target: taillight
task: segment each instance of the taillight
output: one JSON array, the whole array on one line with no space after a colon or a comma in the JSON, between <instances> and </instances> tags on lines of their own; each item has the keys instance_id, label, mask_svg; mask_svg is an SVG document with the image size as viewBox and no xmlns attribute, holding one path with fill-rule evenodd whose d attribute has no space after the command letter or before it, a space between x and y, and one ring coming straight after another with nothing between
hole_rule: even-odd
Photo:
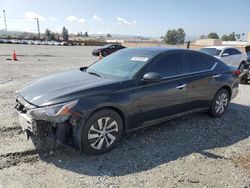
<instances>
[{"instance_id":1,"label":"taillight","mask_svg":"<svg viewBox=\"0 0 250 188\"><path fill-rule=\"evenodd\" d=\"M234 75L239 76L241 73L241 71L237 69L238 70L235 70L233 71Z\"/></svg>"}]
</instances>

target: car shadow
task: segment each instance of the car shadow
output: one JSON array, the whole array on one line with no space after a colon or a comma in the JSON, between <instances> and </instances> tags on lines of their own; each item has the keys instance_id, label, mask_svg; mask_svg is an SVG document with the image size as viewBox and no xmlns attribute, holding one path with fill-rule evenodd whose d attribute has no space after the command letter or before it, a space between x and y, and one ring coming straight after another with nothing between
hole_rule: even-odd
<instances>
[{"instance_id":1,"label":"car shadow","mask_svg":"<svg viewBox=\"0 0 250 188\"><path fill-rule=\"evenodd\" d=\"M113 151L97 156L88 156L69 148L64 148L58 151L55 151L53 155L41 155L40 158L47 163L51 163L59 168L75 172L81 174L93 176L120 176L145 171L166 163L176 160L179 158L187 156L193 153L198 153L209 158L218 159L226 159L226 157L207 150L222 147L227 147L247 138L250 136L250 128L248 118L245 118L245 114L250 114L250 107L238 104L231 103L226 113L220 118L212 118L205 114L199 113L188 116L167 122L161 125L156 126L126 134L123 139Z\"/></svg>"}]
</instances>

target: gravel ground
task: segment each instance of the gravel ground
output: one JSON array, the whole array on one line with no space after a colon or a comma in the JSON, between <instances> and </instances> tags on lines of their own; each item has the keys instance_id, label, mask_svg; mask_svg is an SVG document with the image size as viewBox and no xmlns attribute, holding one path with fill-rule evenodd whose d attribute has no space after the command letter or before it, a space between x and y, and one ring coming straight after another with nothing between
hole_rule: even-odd
<instances>
[{"instance_id":1,"label":"gravel ground","mask_svg":"<svg viewBox=\"0 0 250 188\"><path fill-rule=\"evenodd\" d=\"M98 156L86 156L70 148L59 147L53 152L41 152L36 150L30 141L27 141L18 124L18 118L14 108L15 102L14 95L15 91L20 89L26 83L35 78L51 73L87 65L93 63L97 58L91 56L92 47L33 46L9 45L0 45L0 147L0 187L80 187L150 187L228 187L237 188L250 187L250 125L249 121L250 107L250 85L240 85L239 95L232 101L227 112L222 118L214 119L205 114L200 113L170 121L164 124L126 134L114 151ZM5 59L11 57L12 50L16 50L19 61L14 62Z\"/></svg>"}]
</instances>

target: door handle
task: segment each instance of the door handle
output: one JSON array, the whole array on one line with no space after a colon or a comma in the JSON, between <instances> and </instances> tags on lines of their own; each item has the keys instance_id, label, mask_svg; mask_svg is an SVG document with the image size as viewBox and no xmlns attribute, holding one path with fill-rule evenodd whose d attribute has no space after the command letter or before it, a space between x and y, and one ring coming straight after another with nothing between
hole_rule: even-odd
<instances>
[{"instance_id":1,"label":"door handle","mask_svg":"<svg viewBox=\"0 0 250 188\"><path fill-rule=\"evenodd\" d=\"M186 87L188 85L184 84L181 84L176 87L178 89L182 89Z\"/></svg>"},{"instance_id":2,"label":"door handle","mask_svg":"<svg viewBox=\"0 0 250 188\"><path fill-rule=\"evenodd\" d=\"M219 74L215 74L217 75L213 75L213 78L218 78L222 75Z\"/></svg>"}]
</instances>

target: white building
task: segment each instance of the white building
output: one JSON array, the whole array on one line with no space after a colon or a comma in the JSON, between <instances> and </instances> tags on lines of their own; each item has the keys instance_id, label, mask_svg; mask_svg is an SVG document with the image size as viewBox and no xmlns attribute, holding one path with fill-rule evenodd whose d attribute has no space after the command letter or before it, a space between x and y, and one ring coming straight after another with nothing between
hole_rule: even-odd
<instances>
[{"instance_id":1,"label":"white building","mask_svg":"<svg viewBox=\"0 0 250 188\"><path fill-rule=\"evenodd\" d=\"M197 45L204 46L221 46L222 45L222 41L219 39L198 39L200 40L196 40L195 44Z\"/></svg>"}]
</instances>

